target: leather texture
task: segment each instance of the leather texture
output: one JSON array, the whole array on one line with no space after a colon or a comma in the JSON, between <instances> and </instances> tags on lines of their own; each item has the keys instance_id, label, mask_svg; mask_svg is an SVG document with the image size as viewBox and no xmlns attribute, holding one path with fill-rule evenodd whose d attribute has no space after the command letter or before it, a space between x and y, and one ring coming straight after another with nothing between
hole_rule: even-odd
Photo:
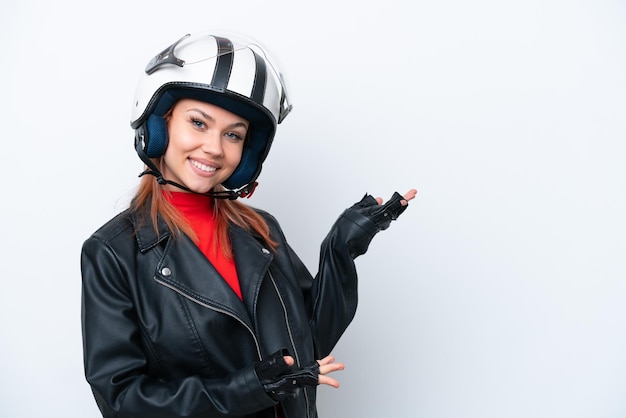
<instances>
[{"instance_id":1,"label":"leather texture","mask_svg":"<svg viewBox=\"0 0 626 418\"><path fill-rule=\"evenodd\" d=\"M243 296L241 301L190 239L184 235L174 238L163 221L155 231L150 222L127 210L109 221L84 242L81 255L82 285L82 323L85 374L103 417L163 418L168 417L275 417L277 404L256 375L254 365L285 347L294 358L297 368L309 367L316 360L329 354L353 318L357 308L357 275L353 259L366 251L373 236L386 225L375 222L378 212L367 199L349 208L337 219L321 246L318 273L313 277L286 241L277 221L266 212L259 211L269 225L272 237L280 244L275 252L270 252L259 238L235 226L231 226L230 237ZM293 397L280 398L281 408L286 418L315 417L316 386L304 385Z\"/></svg>"}]
</instances>

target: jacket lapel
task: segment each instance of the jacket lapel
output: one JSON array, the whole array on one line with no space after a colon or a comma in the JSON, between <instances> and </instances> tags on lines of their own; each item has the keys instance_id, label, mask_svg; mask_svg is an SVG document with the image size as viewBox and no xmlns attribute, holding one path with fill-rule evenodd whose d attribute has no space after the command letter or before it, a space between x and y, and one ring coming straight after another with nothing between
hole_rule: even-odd
<instances>
[{"instance_id":1,"label":"jacket lapel","mask_svg":"<svg viewBox=\"0 0 626 418\"><path fill-rule=\"evenodd\" d=\"M223 278L186 234L173 239L165 223L159 218L159 233L155 231L151 224L144 222L139 223L133 216L139 248L142 253L163 248L158 244L165 244L165 247L158 258L149 258L158 262L155 268L155 279L191 300L211 308L237 317L252 329L252 324L258 292L267 269L273 258L270 252L248 233L237 226L231 226L230 237L234 255L236 268L241 288L244 304Z\"/></svg>"},{"instance_id":2,"label":"jacket lapel","mask_svg":"<svg viewBox=\"0 0 626 418\"><path fill-rule=\"evenodd\" d=\"M251 317L255 318L255 309L259 291L267 270L273 259L271 252L249 233L236 226L231 226L230 233L230 238L234 256L236 268L239 280L244 304Z\"/></svg>"}]
</instances>

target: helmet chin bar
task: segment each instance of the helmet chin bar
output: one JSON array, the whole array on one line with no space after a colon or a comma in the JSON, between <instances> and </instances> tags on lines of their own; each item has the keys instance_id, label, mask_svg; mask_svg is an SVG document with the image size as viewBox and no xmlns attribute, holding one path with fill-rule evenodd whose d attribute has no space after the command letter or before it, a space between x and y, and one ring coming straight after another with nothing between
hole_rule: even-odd
<instances>
[{"instance_id":1,"label":"helmet chin bar","mask_svg":"<svg viewBox=\"0 0 626 418\"><path fill-rule=\"evenodd\" d=\"M165 179L160 171L144 151L143 146L143 138L141 135L137 135L135 142L135 148L141 160L145 163L148 168L138 175L141 177L147 174L155 176L159 185L164 185L169 184L188 192L212 197L218 199L222 199L235 200L240 197L245 198L251 197L258 184L256 181L249 183L238 189L228 189L217 191L211 191L204 193L196 192L183 185L173 181Z\"/></svg>"}]
</instances>

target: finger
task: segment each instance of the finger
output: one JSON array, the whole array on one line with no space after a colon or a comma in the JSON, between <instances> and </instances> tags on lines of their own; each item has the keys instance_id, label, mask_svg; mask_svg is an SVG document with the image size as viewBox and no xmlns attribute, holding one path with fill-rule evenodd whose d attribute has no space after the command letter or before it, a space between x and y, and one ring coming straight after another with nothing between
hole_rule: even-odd
<instances>
[{"instance_id":1,"label":"finger","mask_svg":"<svg viewBox=\"0 0 626 418\"><path fill-rule=\"evenodd\" d=\"M335 359L331 354L317 361L320 367L320 374L325 374L333 372L339 370L344 370L345 367L343 363L334 363Z\"/></svg>"},{"instance_id":2,"label":"finger","mask_svg":"<svg viewBox=\"0 0 626 418\"><path fill-rule=\"evenodd\" d=\"M321 375L325 375L336 371L344 370L345 366L341 363L332 363L326 365L320 366L320 373Z\"/></svg>"},{"instance_id":3,"label":"finger","mask_svg":"<svg viewBox=\"0 0 626 418\"><path fill-rule=\"evenodd\" d=\"M404 206L408 205L408 201L409 201L415 198L417 192L415 189L411 189L410 191L406 193L403 197L404 199L400 201L401 205Z\"/></svg>"},{"instance_id":4,"label":"finger","mask_svg":"<svg viewBox=\"0 0 626 418\"><path fill-rule=\"evenodd\" d=\"M415 198L417 193L417 190L415 189L410 189L403 197L407 202Z\"/></svg>"},{"instance_id":5,"label":"finger","mask_svg":"<svg viewBox=\"0 0 626 418\"><path fill-rule=\"evenodd\" d=\"M332 355L330 355L323 358L324 359L317 360L318 364L321 366L328 364L333 363L335 359L334 358Z\"/></svg>"},{"instance_id":6,"label":"finger","mask_svg":"<svg viewBox=\"0 0 626 418\"><path fill-rule=\"evenodd\" d=\"M383 199L380 197L376 197L375 199L380 206L383 202Z\"/></svg>"},{"instance_id":7,"label":"finger","mask_svg":"<svg viewBox=\"0 0 626 418\"><path fill-rule=\"evenodd\" d=\"M327 385L335 388L339 388L339 382L335 379L328 376L326 376L320 375L318 383L321 385Z\"/></svg>"},{"instance_id":8,"label":"finger","mask_svg":"<svg viewBox=\"0 0 626 418\"><path fill-rule=\"evenodd\" d=\"M295 364L295 360L290 356L284 356L283 358L287 366L293 366Z\"/></svg>"}]
</instances>

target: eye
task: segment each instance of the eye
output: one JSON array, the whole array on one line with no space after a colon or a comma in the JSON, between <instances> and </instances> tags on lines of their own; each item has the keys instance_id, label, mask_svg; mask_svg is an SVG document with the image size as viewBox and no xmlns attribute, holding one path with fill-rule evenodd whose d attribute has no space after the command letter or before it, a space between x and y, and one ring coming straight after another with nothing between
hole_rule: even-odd
<instances>
[{"instance_id":1,"label":"eye","mask_svg":"<svg viewBox=\"0 0 626 418\"><path fill-rule=\"evenodd\" d=\"M205 122L201 119L193 117L191 117L191 123L196 127L202 129L206 127L206 126Z\"/></svg>"},{"instance_id":2,"label":"eye","mask_svg":"<svg viewBox=\"0 0 626 418\"><path fill-rule=\"evenodd\" d=\"M245 135L243 135L237 132L231 132L233 131L225 133L225 136L229 139L233 141L242 141L245 137Z\"/></svg>"}]
</instances>

